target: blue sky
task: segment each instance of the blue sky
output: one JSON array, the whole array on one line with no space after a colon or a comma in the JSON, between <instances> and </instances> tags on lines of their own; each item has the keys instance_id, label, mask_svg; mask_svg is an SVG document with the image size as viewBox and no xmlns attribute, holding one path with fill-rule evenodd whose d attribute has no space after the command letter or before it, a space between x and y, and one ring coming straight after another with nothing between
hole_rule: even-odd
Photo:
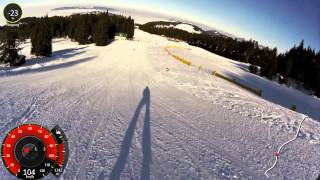
<instances>
[{"instance_id":1,"label":"blue sky","mask_svg":"<svg viewBox=\"0 0 320 180\"><path fill-rule=\"evenodd\" d=\"M23 6L34 5L57 4L96 4L122 6L140 9L146 9L184 18L191 20L200 22L235 35L249 39L254 39L265 45L272 47L277 47L281 52L291 48L294 44L298 44L303 38L306 44L320 51L320 0L310 0L306 1L302 0L241 0L102 0L25 0L18 0L14 1L6 0L1 0L1 6L8 2L18 2Z\"/></svg>"}]
</instances>

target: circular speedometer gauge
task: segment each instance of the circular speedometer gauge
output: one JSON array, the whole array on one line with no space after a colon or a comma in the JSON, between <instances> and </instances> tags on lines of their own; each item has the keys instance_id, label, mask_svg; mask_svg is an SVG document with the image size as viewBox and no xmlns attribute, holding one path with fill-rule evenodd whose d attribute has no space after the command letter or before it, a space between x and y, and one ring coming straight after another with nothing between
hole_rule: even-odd
<instances>
[{"instance_id":1,"label":"circular speedometer gauge","mask_svg":"<svg viewBox=\"0 0 320 180\"><path fill-rule=\"evenodd\" d=\"M59 158L59 147L56 139L52 132L43 127L39 125L33 124L25 124L17 127L9 132L5 138L2 145L2 154L3 162L6 168L15 176L22 179L38 179L43 177L49 174L57 165Z\"/></svg>"}]
</instances>

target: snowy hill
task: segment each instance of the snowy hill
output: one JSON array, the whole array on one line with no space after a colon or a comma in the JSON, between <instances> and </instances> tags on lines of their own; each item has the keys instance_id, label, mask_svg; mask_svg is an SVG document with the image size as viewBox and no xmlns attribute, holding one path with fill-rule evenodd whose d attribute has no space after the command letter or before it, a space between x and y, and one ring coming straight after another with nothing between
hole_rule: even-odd
<instances>
[{"instance_id":1,"label":"snowy hill","mask_svg":"<svg viewBox=\"0 0 320 180\"><path fill-rule=\"evenodd\" d=\"M176 24L175 22L175 24L163 25L155 25L155 27L160 28L173 28L178 29L189 32L190 33L194 33L199 34L203 32L200 30L196 30L196 29L193 25L181 23Z\"/></svg>"},{"instance_id":2,"label":"snowy hill","mask_svg":"<svg viewBox=\"0 0 320 180\"><path fill-rule=\"evenodd\" d=\"M23 52L28 56L27 65L16 69L1 68L0 83L0 140L2 141L7 131L21 123L39 123L50 128L58 123L66 133L70 148L70 158L65 171L61 179L138 179L142 177L153 179L267 179L263 172L273 164L275 151L280 145L294 136L300 123L305 116L268 101L226 81L212 76L195 68L186 66L173 58L163 49L169 45L182 46L190 50L172 49L172 51L193 61L200 61L204 65L234 73L238 77L247 77L242 73L244 65L220 57L183 43L172 42L163 37L136 30L133 41L117 40L105 47L97 47L93 45L80 45L67 39L55 39L53 45L53 54L52 58L39 59L30 57L30 43L24 44ZM315 179L319 175L320 159L319 151L320 145L320 123L308 118L304 123L297 139L286 146L276 167L269 172L270 179ZM14 179L1 165L0 174L2 179ZM50 176L46 179L54 178Z\"/></svg>"},{"instance_id":3,"label":"snowy hill","mask_svg":"<svg viewBox=\"0 0 320 180\"><path fill-rule=\"evenodd\" d=\"M305 114L313 118L318 121L320 121L320 99L309 95L302 92L294 88L290 88L286 86L251 73L249 71L249 64L236 61L217 55L203 49L196 47L191 47L189 45L187 49L175 48L171 48L171 50L174 54L187 59L197 66L201 66L210 70L219 72L226 76L236 80L241 83L247 85L252 88L262 90L262 98L279 105L289 108L293 105L296 105L298 112Z\"/></svg>"}]
</instances>

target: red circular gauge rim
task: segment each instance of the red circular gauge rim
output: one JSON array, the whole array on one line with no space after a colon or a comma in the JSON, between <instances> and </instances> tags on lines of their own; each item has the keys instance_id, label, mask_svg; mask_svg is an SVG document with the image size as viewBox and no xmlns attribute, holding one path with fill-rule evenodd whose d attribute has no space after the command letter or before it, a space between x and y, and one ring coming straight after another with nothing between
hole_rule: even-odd
<instances>
[{"instance_id":1,"label":"red circular gauge rim","mask_svg":"<svg viewBox=\"0 0 320 180\"><path fill-rule=\"evenodd\" d=\"M46 150L46 158L51 160L56 161L58 157L58 150L56 140L55 138L49 130L42 126L37 124L23 124L11 130L6 136L2 144L1 153L3 162L5 166L13 175L17 176L17 175L20 171L21 166L17 160L14 154L14 149L17 142L22 138L28 136L33 136L38 138L44 143Z\"/></svg>"}]
</instances>

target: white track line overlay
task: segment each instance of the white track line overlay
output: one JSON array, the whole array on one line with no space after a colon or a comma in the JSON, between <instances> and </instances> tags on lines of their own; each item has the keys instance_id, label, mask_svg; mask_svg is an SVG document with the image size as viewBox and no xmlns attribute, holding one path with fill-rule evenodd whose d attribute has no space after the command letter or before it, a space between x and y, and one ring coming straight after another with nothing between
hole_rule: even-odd
<instances>
[{"instance_id":1,"label":"white track line overlay","mask_svg":"<svg viewBox=\"0 0 320 180\"><path fill-rule=\"evenodd\" d=\"M297 139L299 133L303 122L304 122L304 120L308 118L306 115L300 123L295 136L294 138L282 144L278 149L276 153L280 154L281 149L286 145L291 142ZM264 173L267 177L267 178L269 177L267 173L275 167L279 158L276 154L275 159L275 161L273 165L264 172L266 173Z\"/></svg>"}]
</instances>

